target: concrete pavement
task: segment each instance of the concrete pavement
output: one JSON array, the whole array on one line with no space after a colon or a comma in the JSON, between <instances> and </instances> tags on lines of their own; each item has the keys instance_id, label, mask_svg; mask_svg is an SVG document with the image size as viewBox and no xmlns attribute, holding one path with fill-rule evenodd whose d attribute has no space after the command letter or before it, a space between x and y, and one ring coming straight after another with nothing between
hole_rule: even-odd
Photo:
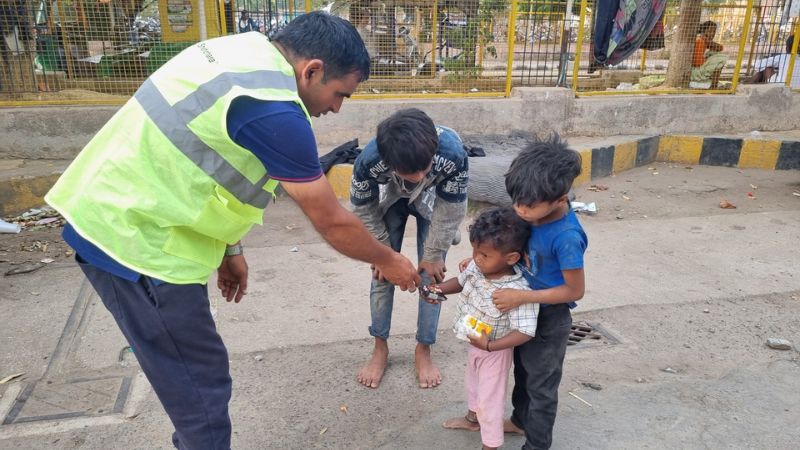
<instances>
[{"instance_id":1,"label":"concrete pavement","mask_svg":"<svg viewBox=\"0 0 800 450\"><path fill-rule=\"evenodd\" d=\"M590 239L586 270L588 291L574 317L608 333L597 342L568 350L553 448L794 448L800 437L796 424L800 414L800 327L794 319L800 312L800 196L800 176L797 171L775 171L657 163L591 182L609 187L596 193L579 187L577 200L598 202L600 214L582 219ZM416 299L412 294L398 293L392 327L390 366L380 390L368 390L355 383L355 373L369 354L368 266L336 254L315 232L292 202L284 197L268 208L264 226L255 230L244 240L252 278L248 298L239 305L227 304L212 294L218 325L231 354L234 393L230 408L234 424L233 448L431 448L480 448L479 434L444 431L441 421L464 412L463 375L466 347L449 332L454 303L445 303L434 357L444 373L444 385L432 390L419 390L414 382L413 355ZM0 385L0 419L10 423L0 425L0 448L169 448L170 423L136 366L108 312L88 290L81 291L82 276L75 265L65 260L30 274L3 278L0 296L0 377L25 371L25 378ZM796 347L788 351L772 350L763 345L768 337L788 338ZM467 240L450 251L450 270L470 252ZM509 436L505 448L520 447L522 439ZM404 248L411 255L414 233L410 228ZM737 210L719 209L721 198L736 204ZM603 390L590 389L582 382L598 383Z\"/></svg>"}]
</instances>

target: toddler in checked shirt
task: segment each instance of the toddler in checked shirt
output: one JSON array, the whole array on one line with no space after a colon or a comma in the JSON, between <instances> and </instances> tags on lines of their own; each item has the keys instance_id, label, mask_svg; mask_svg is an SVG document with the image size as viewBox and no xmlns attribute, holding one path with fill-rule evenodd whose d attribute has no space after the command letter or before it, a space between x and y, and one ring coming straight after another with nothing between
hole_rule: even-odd
<instances>
[{"instance_id":1,"label":"toddler in checked shirt","mask_svg":"<svg viewBox=\"0 0 800 450\"><path fill-rule=\"evenodd\" d=\"M503 444L503 423L508 376L513 359L513 348L533 338L536 330L538 310L538 304L529 303L502 314L495 306L492 300L492 293L499 288L530 289L516 265L520 260L529 237L530 226L516 214L512 208L493 208L481 213L469 230L473 253L472 261L460 275L428 289L443 295L461 292L457 302L458 313L454 323L454 331L470 341L465 379L465 385L469 410L465 416L447 420L442 426L449 429L480 430L484 450L498 448Z\"/></svg>"}]
</instances>

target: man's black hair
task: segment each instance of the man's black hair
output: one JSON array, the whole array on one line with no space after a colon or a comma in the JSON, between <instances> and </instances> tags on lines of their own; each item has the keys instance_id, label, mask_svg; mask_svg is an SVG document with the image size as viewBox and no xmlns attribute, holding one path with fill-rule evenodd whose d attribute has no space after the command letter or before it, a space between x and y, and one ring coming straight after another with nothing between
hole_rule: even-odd
<instances>
[{"instance_id":1,"label":"man's black hair","mask_svg":"<svg viewBox=\"0 0 800 450\"><path fill-rule=\"evenodd\" d=\"M544 140L536 136L519 154L512 162L508 171L505 175L506 189L514 204L525 206L530 206L542 202L554 202L569 192L575 178L580 174L582 165L580 153L568 148L566 141L561 140L558 134L554 133Z\"/></svg>"},{"instance_id":2,"label":"man's black hair","mask_svg":"<svg viewBox=\"0 0 800 450\"><path fill-rule=\"evenodd\" d=\"M715 29L717 28L717 24L713 21L708 20L704 22L699 25L697 34L703 34L706 30L714 28Z\"/></svg>"},{"instance_id":3,"label":"man's black hair","mask_svg":"<svg viewBox=\"0 0 800 450\"><path fill-rule=\"evenodd\" d=\"M511 207L497 207L486 210L480 214L469 228L469 238L471 243L476 244L490 243L494 248L503 253L518 252L524 252L530 233L530 225L521 218L517 214Z\"/></svg>"},{"instance_id":4,"label":"man's black hair","mask_svg":"<svg viewBox=\"0 0 800 450\"><path fill-rule=\"evenodd\" d=\"M276 34L272 40L294 56L307 59L320 59L325 65L324 80L333 79L340 79L352 73L359 73L361 83L369 78L370 62L368 53L364 43L354 26L349 22L336 16L320 11L315 11L301 15L293 20Z\"/></svg>"},{"instance_id":5,"label":"man's black hair","mask_svg":"<svg viewBox=\"0 0 800 450\"><path fill-rule=\"evenodd\" d=\"M414 108L407 108L396 112L378 124L376 142L378 151L383 161L390 169L402 174L409 174L427 169L438 149L438 135L434 124L431 118L421 110Z\"/></svg>"},{"instance_id":6,"label":"man's black hair","mask_svg":"<svg viewBox=\"0 0 800 450\"><path fill-rule=\"evenodd\" d=\"M791 54L793 43L794 35L792 34L791 36L790 34L786 40L786 52L787 54ZM797 53L800 54L800 46L798 46L798 50Z\"/></svg>"}]
</instances>

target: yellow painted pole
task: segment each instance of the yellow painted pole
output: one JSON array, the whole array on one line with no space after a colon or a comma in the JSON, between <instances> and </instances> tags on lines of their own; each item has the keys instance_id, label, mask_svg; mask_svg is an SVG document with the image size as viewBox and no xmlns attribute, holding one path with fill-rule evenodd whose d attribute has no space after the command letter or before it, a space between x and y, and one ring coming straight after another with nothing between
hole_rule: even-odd
<instances>
[{"instance_id":1,"label":"yellow painted pole","mask_svg":"<svg viewBox=\"0 0 800 450\"><path fill-rule=\"evenodd\" d=\"M431 74L435 77L437 70L436 61L438 38L438 4L434 3L432 7L432 16L431 47L432 47L430 57L431 55L431 65L432 69Z\"/></svg>"},{"instance_id":2,"label":"yellow painted pole","mask_svg":"<svg viewBox=\"0 0 800 450\"><path fill-rule=\"evenodd\" d=\"M642 55L640 67L640 70L644 73L646 66L646 61L647 51L646 49L642 49Z\"/></svg>"},{"instance_id":3,"label":"yellow painted pole","mask_svg":"<svg viewBox=\"0 0 800 450\"><path fill-rule=\"evenodd\" d=\"M791 82L793 75L793 71L795 64L796 56L797 58L798 45L800 42L800 19L795 18L795 22L793 44L792 43L791 54L789 60L789 64L786 75L786 80L785 82L787 86L791 87Z\"/></svg>"},{"instance_id":4,"label":"yellow painted pole","mask_svg":"<svg viewBox=\"0 0 800 450\"><path fill-rule=\"evenodd\" d=\"M763 19L763 9L760 4L754 7L758 10L757 11L756 23L754 29L753 37L751 40L751 44L748 59L747 66L747 70L749 74L752 65L753 59L755 53L755 49L757 38L757 32ZM743 33L746 33L746 30L743 30Z\"/></svg>"},{"instance_id":5,"label":"yellow painted pole","mask_svg":"<svg viewBox=\"0 0 800 450\"><path fill-rule=\"evenodd\" d=\"M305 0L305 12L308 13L312 11L312 1L310 0Z\"/></svg>"},{"instance_id":6,"label":"yellow painted pole","mask_svg":"<svg viewBox=\"0 0 800 450\"><path fill-rule=\"evenodd\" d=\"M505 95L506 97L510 96L512 85L512 74L515 46L515 31L518 2L517 0L512 0L509 15L507 30L508 51L507 60Z\"/></svg>"},{"instance_id":7,"label":"yellow painted pole","mask_svg":"<svg viewBox=\"0 0 800 450\"><path fill-rule=\"evenodd\" d=\"M746 44L746 34L743 32L740 39L736 63L734 70L731 88L731 92L735 92L737 88L741 69L744 51ZM743 30L748 30L753 9L753 0L748 0L744 19Z\"/></svg>"},{"instance_id":8,"label":"yellow painted pole","mask_svg":"<svg viewBox=\"0 0 800 450\"><path fill-rule=\"evenodd\" d=\"M587 11L587 0L582 0L579 22L579 28L577 37L573 71L572 84L573 91L577 92L578 70L579 70L580 60L582 49L584 34L584 28Z\"/></svg>"},{"instance_id":9,"label":"yellow painted pole","mask_svg":"<svg viewBox=\"0 0 800 450\"><path fill-rule=\"evenodd\" d=\"M227 35L227 30L226 17L224 5L224 0L219 0L218 3L219 12L221 28L221 35Z\"/></svg>"}]
</instances>

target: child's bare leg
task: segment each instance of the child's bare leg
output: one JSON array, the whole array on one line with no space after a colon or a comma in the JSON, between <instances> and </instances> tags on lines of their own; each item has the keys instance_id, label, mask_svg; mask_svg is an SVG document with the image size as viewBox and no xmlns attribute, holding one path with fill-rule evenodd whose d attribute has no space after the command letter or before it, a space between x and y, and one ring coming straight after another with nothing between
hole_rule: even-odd
<instances>
[{"instance_id":1,"label":"child's bare leg","mask_svg":"<svg viewBox=\"0 0 800 450\"><path fill-rule=\"evenodd\" d=\"M388 344L386 340L376 337L373 352L371 358L362 368L357 375L358 382L367 387L374 388L379 387L388 362Z\"/></svg>"},{"instance_id":2,"label":"child's bare leg","mask_svg":"<svg viewBox=\"0 0 800 450\"><path fill-rule=\"evenodd\" d=\"M506 419L504 422L504 433L509 433L523 435L525 431L521 429L514 424L510 419Z\"/></svg>"},{"instance_id":3,"label":"child's bare leg","mask_svg":"<svg viewBox=\"0 0 800 450\"><path fill-rule=\"evenodd\" d=\"M476 412L469 409L467 413L464 417L457 417L446 420L442 425L445 429L454 429L472 431L479 431L480 427Z\"/></svg>"},{"instance_id":4,"label":"child's bare leg","mask_svg":"<svg viewBox=\"0 0 800 450\"><path fill-rule=\"evenodd\" d=\"M420 388L430 388L438 386L442 382L441 374L438 367L432 362L430 346L425 344L417 343L415 351L415 364L417 376Z\"/></svg>"},{"instance_id":5,"label":"child's bare leg","mask_svg":"<svg viewBox=\"0 0 800 450\"><path fill-rule=\"evenodd\" d=\"M499 448L497 447L491 447L484 445L482 445L482 449L485 450L495 450Z\"/></svg>"}]
</instances>

